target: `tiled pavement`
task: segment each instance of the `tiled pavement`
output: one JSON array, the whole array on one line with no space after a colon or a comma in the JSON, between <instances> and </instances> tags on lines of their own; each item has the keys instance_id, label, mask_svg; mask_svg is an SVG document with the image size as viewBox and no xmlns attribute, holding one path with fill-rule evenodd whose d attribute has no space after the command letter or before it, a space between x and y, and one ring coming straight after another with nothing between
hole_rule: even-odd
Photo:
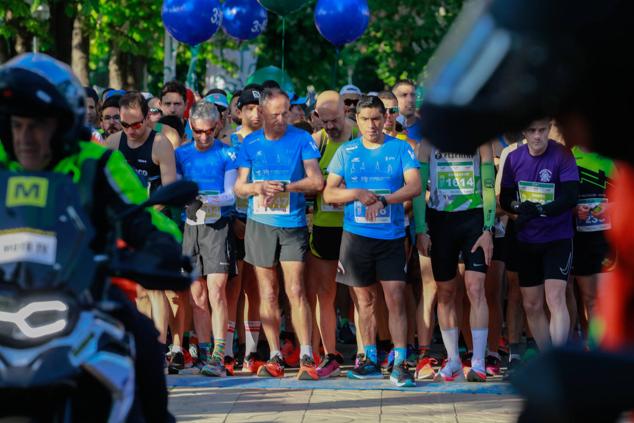
<instances>
[{"instance_id":1,"label":"tiled pavement","mask_svg":"<svg viewBox=\"0 0 634 423\"><path fill-rule=\"evenodd\" d=\"M431 422L435 423L452 422L469 423L492 422L515 422L521 406L521 399L511 393L507 385L501 383L479 384L453 384L451 393L436 386L427 384L410 391L402 390L398 391L381 389L365 390L353 390L360 386L358 381L347 383L343 377L324 386L322 380L315 390L305 384L294 386L295 382L289 376L279 383L278 388L254 389L258 381L248 378L232 378L230 386L228 378L221 381L206 378L177 376L168 378L168 384L172 386L170 396L170 408L180 422L325 422L329 423L348 422ZM338 389L327 389L336 385ZM500 394L489 393L497 390Z\"/></svg>"}]
</instances>

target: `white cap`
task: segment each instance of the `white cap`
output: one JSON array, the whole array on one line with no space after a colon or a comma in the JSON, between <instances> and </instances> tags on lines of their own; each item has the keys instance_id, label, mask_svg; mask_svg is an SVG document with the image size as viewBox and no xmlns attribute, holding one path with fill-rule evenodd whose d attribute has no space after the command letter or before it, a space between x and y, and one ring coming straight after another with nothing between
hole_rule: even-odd
<instances>
[{"instance_id":1,"label":"white cap","mask_svg":"<svg viewBox=\"0 0 634 423\"><path fill-rule=\"evenodd\" d=\"M369 92L368 91L367 96L373 96L378 97L379 93L375 91L370 91L372 92Z\"/></svg>"},{"instance_id":2,"label":"white cap","mask_svg":"<svg viewBox=\"0 0 634 423\"><path fill-rule=\"evenodd\" d=\"M362 91L356 86L351 84L349 84L342 87L339 93L340 95L351 94L363 95Z\"/></svg>"},{"instance_id":3,"label":"white cap","mask_svg":"<svg viewBox=\"0 0 634 423\"><path fill-rule=\"evenodd\" d=\"M147 92L143 92L141 93L145 100L148 101L154 97L151 93Z\"/></svg>"}]
</instances>

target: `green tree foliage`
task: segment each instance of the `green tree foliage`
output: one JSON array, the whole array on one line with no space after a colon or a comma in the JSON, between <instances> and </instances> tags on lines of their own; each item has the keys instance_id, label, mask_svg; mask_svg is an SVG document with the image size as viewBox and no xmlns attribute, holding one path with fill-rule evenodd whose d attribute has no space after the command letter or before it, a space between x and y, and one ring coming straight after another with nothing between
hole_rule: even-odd
<instances>
[{"instance_id":1,"label":"green tree foliage","mask_svg":"<svg viewBox=\"0 0 634 423\"><path fill-rule=\"evenodd\" d=\"M397 1L369 0L371 19L367 30L359 40L344 47L340 53L337 69L337 77L334 86L339 87L348 82L348 72L352 72L352 82L359 85L363 90L379 90L403 78L418 79L437 45L462 7L463 0L401 0ZM308 6L286 18L286 54L285 67L298 87L314 85L317 90L333 87L333 69L336 57L336 48L321 37L314 25L313 13L316 0L312 0ZM278 16L270 16L268 30L257 40L261 66L281 64L282 21Z\"/></svg>"},{"instance_id":2,"label":"green tree foliage","mask_svg":"<svg viewBox=\"0 0 634 423\"><path fill-rule=\"evenodd\" d=\"M285 66L299 92L311 84L318 90L342 86L350 79L364 90L380 90L402 78L419 79L432 53L461 8L463 0L369 0L371 15L369 26L362 38L340 50L335 79L334 72L336 48L322 38L315 27L313 17L316 0L311 0L307 6L285 18ZM161 0L48 0L49 4L64 5L69 16L81 15L85 33L90 35L90 65L92 82L102 85L107 82L108 65L113 54L121 55L121 62L128 72L138 72L139 66L147 67L149 89L156 92L163 79L163 27L160 14L162 4ZM23 0L3 0L0 5L0 41L9 55L16 53L17 38L30 39L34 34L40 38L43 51L60 51L47 23L38 22L31 15L32 6ZM260 67L271 65L282 67L282 18L269 12L269 25L262 35L249 43L255 44ZM226 60L223 53L230 49L238 49L243 45L220 30L211 40L202 44L196 68L199 82L203 81L205 65L208 60L223 67L234 75L238 70L236 65ZM184 81L192 53L188 46L180 45L178 50L177 77Z\"/></svg>"}]
</instances>

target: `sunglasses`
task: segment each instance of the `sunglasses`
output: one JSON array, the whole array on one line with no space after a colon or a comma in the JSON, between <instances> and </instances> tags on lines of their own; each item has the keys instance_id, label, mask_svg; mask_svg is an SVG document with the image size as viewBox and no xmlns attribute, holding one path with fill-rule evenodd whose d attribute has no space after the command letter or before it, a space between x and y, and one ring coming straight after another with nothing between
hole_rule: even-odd
<instances>
[{"instance_id":1,"label":"sunglasses","mask_svg":"<svg viewBox=\"0 0 634 423\"><path fill-rule=\"evenodd\" d=\"M149 111L150 114L161 114L162 116L162 110L158 108L150 108Z\"/></svg>"},{"instance_id":2,"label":"sunglasses","mask_svg":"<svg viewBox=\"0 0 634 423\"><path fill-rule=\"evenodd\" d=\"M192 127L191 130L192 128L193 133L197 135L201 135L203 134L207 136L212 136L213 132L214 132L214 128L212 128L205 130L199 130Z\"/></svg>"},{"instance_id":3,"label":"sunglasses","mask_svg":"<svg viewBox=\"0 0 634 423\"><path fill-rule=\"evenodd\" d=\"M387 108L386 110L388 114L392 114L392 115L400 113L399 112L399 108L397 107L389 107L391 108Z\"/></svg>"},{"instance_id":4,"label":"sunglasses","mask_svg":"<svg viewBox=\"0 0 634 423\"><path fill-rule=\"evenodd\" d=\"M347 106L356 106L359 100L351 99L346 99L345 101L344 99L344 104Z\"/></svg>"},{"instance_id":5,"label":"sunglasses","mask_svg":"<svg viewBox=\"0 0 634 423\"><path fill-rule=\"evenodd\" d=\"M145 120L145 119L142 120L137 122L131 123L127 123L123 121L120 121L121 124L124 129L128 129L130 128L136 130L141 128Z\"/></svg>"}]
</instances>

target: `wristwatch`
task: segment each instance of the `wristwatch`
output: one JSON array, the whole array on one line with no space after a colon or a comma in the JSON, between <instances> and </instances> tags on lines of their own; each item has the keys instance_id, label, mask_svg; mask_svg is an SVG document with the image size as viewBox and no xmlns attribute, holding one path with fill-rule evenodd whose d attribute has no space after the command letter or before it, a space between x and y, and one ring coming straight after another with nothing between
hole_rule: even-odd
<instances>
[{"instance_id":1,"label":"wristwatch","mask_svg":"<svg viewBox=\"0 0 634 423\"><path fill-rule=\"evenodd\" d=\"M285 181L283 181L281 182L282 186L283 192L286 192L288 183Z\"/></svg>"},{"instance_id":2,"label":"wristwatch","mask_svg":"<svg viewBox=\"0 0 634 423\"><path fill-rule=\"evenodd\" d=\"M493 236L495 232L495 231L494 227L490 226L484 226L483 229L483 233L486 232L490 232Z\"/></svg>"},{"instance_id":3,"label":"wristwatch","mask_svg":"<svg viewBox=\"0 0 634 423\"><path fill-rule=\"evenodd\" d=\"M378 197L378 199L382 204L385 209L386 207L387 209L388 205L386 198L382 195Z\"/></svg>"}]
</instances>

